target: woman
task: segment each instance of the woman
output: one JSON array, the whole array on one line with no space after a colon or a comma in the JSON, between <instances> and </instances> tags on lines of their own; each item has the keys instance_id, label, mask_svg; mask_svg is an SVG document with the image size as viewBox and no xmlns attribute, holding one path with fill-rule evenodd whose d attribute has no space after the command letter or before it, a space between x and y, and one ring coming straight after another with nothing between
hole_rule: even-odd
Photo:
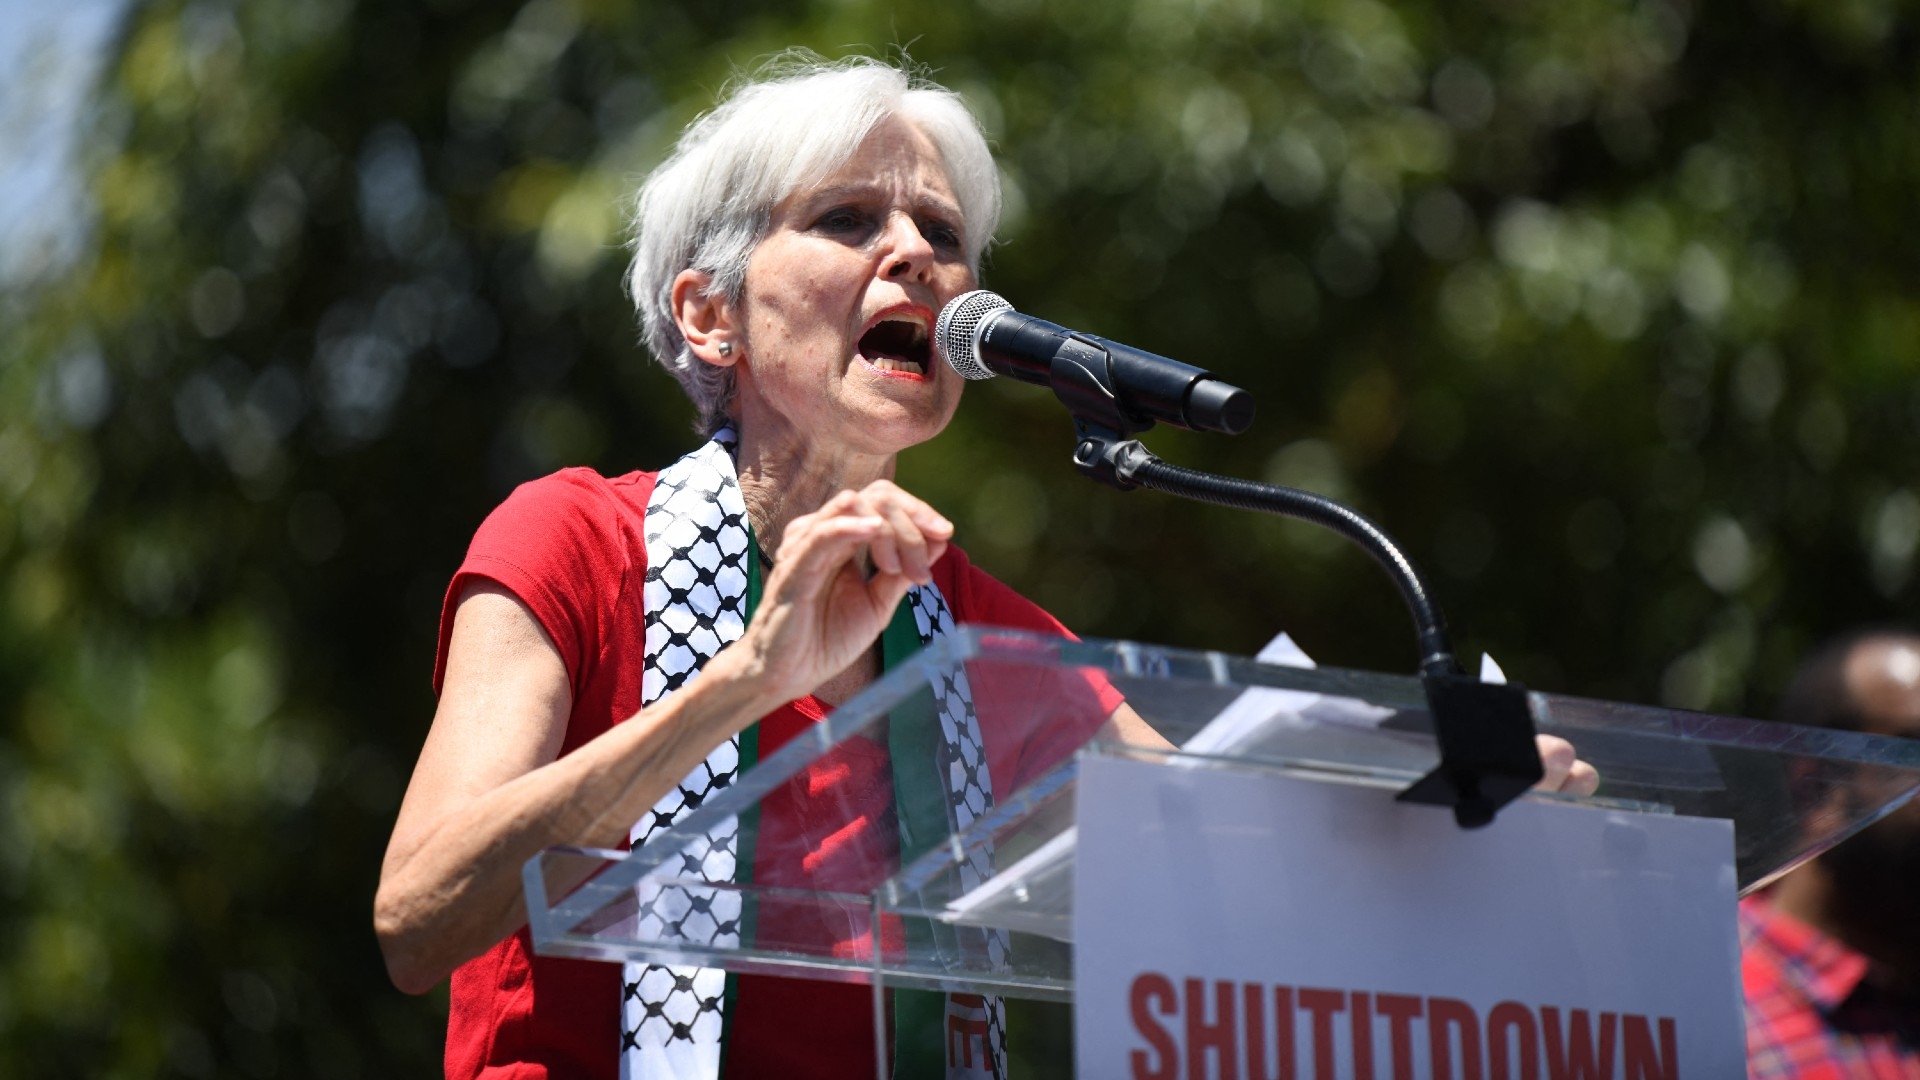
<instances>
[{"instance_id":1,"label":"woman","mask_svg":"<svg viewBox=\"0 0 1920 1080\"><path fill-rule=\"evenodd\" d=\"M522 486L483 526L448 592L436 676L440 702L391 839L376 903L376 928L395 984L420 993L453 974L448 1075L614 1075L619 1053L631 1075L716 1076L724 1033L728 1075L871 1075L871 1009L865 988L775 979L679 984L653 971L531 956L518 874L524 861L553 844L611 847L634 841L737 770L752 738L763 753L878 677L881 635L903 625L923 642L958 620L1064 632L1049 615L968 564L945 517L892 483L895 454L939 434L954 413L962 383L928 348L933 318L949 299L971 288L1000 209L996 172L976 121L955 96L872 60L782 64L742 87L693 126L640 192L631 285L650 347L693 397L712 442L667 470L608 478L577 468ZM1004 1031L996 1002L956 995L936 1005L954 1023L987 1025L992 1051L949 1064L949 1076L1001 1072ZM1018 786L1022 761L997 740L962 730L967 784ZM1094 710L1122 737L1155 738L1109 691ZM889 830L877 824L856 840L889 851ZM979 791L947 791L963 821ZM750 577L766 573L750 622L745 609ZM1093 732L1056 732L1063 747Z\"/></svg>"},{"instance_id":2,"label":"woman","mask_svg":"<svg viewBox=\"0 0 1920 1080\"><path fill-rule=\"evenodd\" d=\"M738 603L676 608L649 527L673 509L650 473L609 479L574 469L523 487L482 528L450 591L439 669L440 704L393 834L376 909L376 925L397 986L422 992L455 970L448 1073L473 1076L520 1061L610 1077L619 1046L617 968L530 957L518 873L523 861L554 843L611 847L731 736L767 714L808 713L844 700L878 675L877 639L911 587L939 584L954 614L1057 631L1046 615L971 568L950 544L952 524L891 482L895 453L937 435L954 413L961 381L929 352L931 322L947 300L971 287L1000 205L993 164L973 118L950 92L910 86L903 73L876 62L784 67L743 88L693 127L641 192L632 285L651 347L689 391L709 432L728 431L671 480L693 506L678 519L706 525L724 557L720 577L740 576L742 513L759 549L778 552L749 626ZM873 1067L865 991L807 984L804 1001L781 1000L784 980L768 980L759 1001L742 989L734 1034L764 1041L766 1024L745 1032L745 1014L769 1013L809 1033L802 1055L822 1075ZM699 654L701 641L733 643L678 666L677 649ZM655 650L634 634L653 605ZM755 1073L730 1047L732 1072ZM825 1062L821 1043L848 1055Z\"/></svg>"}]
</instances>

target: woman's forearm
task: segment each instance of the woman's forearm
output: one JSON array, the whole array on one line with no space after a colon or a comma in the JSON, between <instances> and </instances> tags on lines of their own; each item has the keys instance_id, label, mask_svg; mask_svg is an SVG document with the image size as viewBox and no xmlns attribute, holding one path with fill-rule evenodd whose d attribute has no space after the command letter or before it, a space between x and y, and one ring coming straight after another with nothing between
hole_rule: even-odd
<instances>
[{"instance_id":1,"label":"woman's forearm","mask_svg":"<svg viewBox=\"0 0 1920 1080\"><path fill-rule=\"evenodd\" d=\"M887 481L837 495L818 511L795 518L786 528L779 567L770 575L752 625L739 640L716 654L687 686L564 756L559 753L572 714L570 674L542 624L505 588L477 585L461 598L448 651L441 703L396 822L375 902L375 925L391 978L402 990L421 992L526 923L519 871L527 860L551 845L615 847L637 820L723 741L761 716L844 670L869 649L912 583L928 581L952 524ZM871 550L877 569L867 574L862 553Z\"/></svg>"},{"instance_id":2,"label":"woman's forearm","mask_svg":"<svg viewBox=\"0 0 1920 1080\"><path fill-rule=\"evenodd\" d=\"M727 649L682 690L570 753L461 804L402 846L389 849L375 906L375 928L394 983L412 994L431 988L458 966L519 929L527 921L520 871L527 860L551 845L616 847L627 838L630 827L723 741L781 703L759 687L751 649Z\"/></svg>"}]
</instances>

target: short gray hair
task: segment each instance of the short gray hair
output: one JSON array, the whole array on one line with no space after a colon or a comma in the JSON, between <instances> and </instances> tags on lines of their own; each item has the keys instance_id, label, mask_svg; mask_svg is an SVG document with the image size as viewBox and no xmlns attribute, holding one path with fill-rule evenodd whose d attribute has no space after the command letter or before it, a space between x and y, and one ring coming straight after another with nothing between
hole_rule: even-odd
<instances>
[{"instance_id":1,"label":"short gray hair","mask_svg":"<svg viewBox=\"0 0 1920 1080\"><path fill-rule=\"evenodd\" d=\"M675 321L670 292L676 275L690 267L712 275L714 289L731 302L739 301L750 255L769 230L772 208L794 192L823 179L851 158L874 125L893 116L912 122L936 146L961 207L968 260L977 276L981 257L998 223L1002 203L998 174L977 119L958 96L921 75L866 56L833 62L799 51L783 54L728 87L717 106L687 126L670 156L643 183L636 197L632 230L634 257L627 278L649 352L675 377L700 411L699 428L709 433L725 422L735 386L733 368L710 365L694 358Z\"/></svg>"}]
</instances>

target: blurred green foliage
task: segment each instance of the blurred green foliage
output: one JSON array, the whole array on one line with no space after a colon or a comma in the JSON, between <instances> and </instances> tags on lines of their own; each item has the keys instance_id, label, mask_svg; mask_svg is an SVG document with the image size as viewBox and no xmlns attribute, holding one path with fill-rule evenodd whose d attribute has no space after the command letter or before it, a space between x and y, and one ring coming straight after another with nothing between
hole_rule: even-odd
<instances>
[{"instance_id":1,"label":"blurred green foliage","mask_svg":"<svg viewBox=\"0 0 1920 1080\"><path fill-rule=\"evenodd\" d=\"M91 214L84 256L9 288L0 311L0 1068L23 1075L423 1076L436 1070L445 999L406 999L386 985L368 923L384 836L433 707L428 681L440 595L476 523L516 483L567 464L657 468L692 445L689 406L642 354L620 285L622 197L735 68L789 45L880 53L902 44L975 103L1002 157L1010 211L986 281L1029 311L1213 368L1258 395L1258 425L1238 440L1155 431L1146 441L1172 462L1297 484L1350 500L1392 529L1433 573L1464 650L1490 649L1521 680L1553 690L1738 712L1764 711L1795 657L1822 633L1913 611L1920 521L1920 250L1908 224L1920 174L1916 27L1896 3L1343 0L984 0L979 4L388 0L201 0L135 6L93 97L81 177ZM1366 560L1307 527L1092 487L1070 469L1070 426L1043 391L995 382L973 388L948 434L903 460L902 481L956 517L974 557L1088 633L1248 652L1283 627L1326 663L1407 671L1415 657L1395 594Z\"/></svg>"}]
</instances>

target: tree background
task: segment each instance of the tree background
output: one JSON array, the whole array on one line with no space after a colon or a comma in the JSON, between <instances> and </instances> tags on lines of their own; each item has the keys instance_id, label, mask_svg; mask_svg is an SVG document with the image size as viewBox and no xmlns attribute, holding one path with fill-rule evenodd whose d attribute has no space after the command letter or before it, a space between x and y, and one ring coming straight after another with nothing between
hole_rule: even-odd
<instances>
[{"instance_id":1,"label":"tree background","mask_svg":"<svg viewBox=\"0 0 1920 1080\"><path fill-rule=\"evenodd\" d=\"M983 0L978 4L412 0L171 0L128 9L91 95L82 142L83 240L5 284L0 316L0 1072L111 1077L429 1075L437 1068L445 993L410 1000L386 985L368 921L379 856L433 705L428 679L441 594L477 522L517 483L566 465L656 468L692 446L690 407L642 351L620 286L622 199L732 72L787 46L883 54L902 44L976 106L1001 157L1010 209L985 282L1043 316L1213 368L1258 396L1257 426L1237 439L1155 431L1147 443L1172 462L1297 484L1349 500L1393 530L1434 576L1464 653L1488 649L1522 682L1562 692L1760 715L1808 645L1843 626L1911 614L1920 519L1920 252L1908 224L1920 174L1915 27L1902 6L1880 0L1500 0L1464 5L1425 0ZM903 459L901 481L953 516L973 557L1086 633L1248 653L1284 627L1325 663L1405 672L1415 660L1397 597L1366 559L1306 527L1095 488L1071 470L1069 423L1046 393L1003 381L972 387L949 433Z\"/></svg>"}]
</instances>

